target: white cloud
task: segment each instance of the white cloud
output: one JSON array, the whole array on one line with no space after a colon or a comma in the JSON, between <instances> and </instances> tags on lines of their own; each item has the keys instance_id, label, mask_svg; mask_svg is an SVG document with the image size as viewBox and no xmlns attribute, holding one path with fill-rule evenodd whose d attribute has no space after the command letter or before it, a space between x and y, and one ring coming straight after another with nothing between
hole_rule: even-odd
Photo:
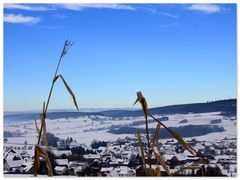
<instances>
[{"instance_id":1,"label":"white cloud","mask_svg":"<svg viewBox=\"0 0 240 180\"><path fill-rule=\"evenodd\" d=\"M179 16L172 14L164 12L161 12L159 13L165 16L166 16L177 19L179 18Z\"/></svg>"},{"instance_id":2,"label":"white cloud","mask_svg":"<svg viewBox=\"0 0 240 180\"><path fill-rule=\"evenodd\" d=\"M136 10L136 8L130 5L118 4L60 4L62 5L58 5L62 8L70 10L81 10L89 8L102 9L104 8L108 9L125 10Z\"/></svg>"},{"instance_id":3,"label":"white cloud","mask_svg":"<svg viewBox=\"0 0 240 180\"><path fill-rule=\"evenodd\" d=\"M200 12L209 14L214 13L218 13L222 11L224 9L218 5L212 4L193 4L191 5L186 7L186 9L194 11L198 11Z\"/></svg>"},{"instance_id":4,"label":"white cloud","mask_svg":"<svg viewBox=\"0 0 240 180\"><path fill-rule=\"evenodd\" d=\"M4 8L7 9L17 9L31 11L44 11L51 10L55 10L55 9L48 6L35 5L21 4L13 4L7 3L9 4L4 4Z\"/></svg>"},{"instance_id":5,"label":"white cloud","mask_svg":"<svg viewBox=\"0 0 240 180\"><path fill-rule=\"evenodd\" d=\"M125 10L136 10L136 8L130 5L122 4L118 4L108 3L110 4L103 3L99 4L89 3L85 3L59 4L55 4L51 6L49 5L39 5L21 4L5 3L4 6L5 9L16 9L30 11L42 11L53 10L57 10L57 8L80 11L84 9L90 8L101 9L105 8L106 9Z\"/></svg>"},{"instance_id":6,"label":"white cloud","mask_svg":"<svg viewBox=\"0 0 240 180\"><path fill-rule=\"evenodd\" d=\"M25 16L24 16L21 14L16 14L18 15L12 14L7 14L5 15L4 16L4 22L11 23L26 24L33 24L38 23L41 19L37 17Z\"/></svg>"}]
</instances>

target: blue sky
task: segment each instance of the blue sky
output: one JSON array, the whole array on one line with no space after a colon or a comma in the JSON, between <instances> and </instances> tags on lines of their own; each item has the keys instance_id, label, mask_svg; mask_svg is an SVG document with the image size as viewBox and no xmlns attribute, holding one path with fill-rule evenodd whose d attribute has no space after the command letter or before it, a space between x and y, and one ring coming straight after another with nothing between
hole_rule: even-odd
<instances>
[{"instance_id":1,"label":"blue sky","mask_svg":"<svg viewBox=\"0 0 240 180\"><path fill-rule=\"evenodd\" d=\"M69 39L75 42L63 60L59 71L64 77L75 94L80 108L116 108L131 107L136 97L136 92L140 90L146 98L150 107L154 107L175 104L198 102L232 98L236 98L237 90L236 79L236 9L235 4L4 4L4 111L40 110L44 101L46 101L55 69L64 41ZM73 103L62 82L58 81L54 89L49 109L74 109Z\"/></svg>"}]
</instances>

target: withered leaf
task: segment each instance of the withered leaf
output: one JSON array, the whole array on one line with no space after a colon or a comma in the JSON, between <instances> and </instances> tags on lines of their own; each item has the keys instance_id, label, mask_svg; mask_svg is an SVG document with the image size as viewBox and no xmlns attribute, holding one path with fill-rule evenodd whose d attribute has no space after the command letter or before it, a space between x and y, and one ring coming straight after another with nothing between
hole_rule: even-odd
<instances>
[{"instance_id":1,"label":"withered leaf","mask_svg":"<svg viewBox=\"0 0 240 180\"><path fill-rule=\"evenodd\" d=\"M148 106L146 100L142 94L141 91L137 92L137 100L135 101L135 105L137 101L138 102L141 104L143 112L144 112L145 119L147 120L148 108Z\"/></svg>"},{"instance_id":2,"label":"withered leaf","mask_svg":"<svg viewBox=\"0 0 240 180\"><path fill-rule=\"evenodd\" d=\"M47 153L46 154L45 150L38 145L35 145L35 148L38 159L40 158L38 157L42 157L45 159L47 170L48 168L48 176L53 176L53 173L51 163ZM35 165L38 167L39 167L38 164ZM38 161L34 162L36 163L38 163Z\"/></svg>"},{"instance_id":3,"label":"withered leaf","mask_svg":"<svg viewBox=\"0 0 240 180\"><path fill-rule=\"evenodd\" d=\"M167 172L170 177L171 175L171 174L167 166L164 161L161 157L159 151L158 154L154 151L155 155L157 158L158 162L162 165L163 169Z\"/></svg>"},{"instance_id":4,"label":"withered leaf","mask_svg":"<svg viewBox=\"0 0 240 180\"><path fill-rule=\"evenodd\" d=\"M37 124L37 120L35 119L34 118L35 124L35 125L38 135L40 132L40 130Z\"/></svg>"},{"instance_id":5,"label":"withered leaf","mask_svg":"<svg viewBox=\"0 0 240 180\"><path fill-rule=\"evenodd\" d=\"M65 80L62 75L58 75L57 77L60 77L62 80L66 88L71 96L72 96L74 104L78 111L79 111L79 110L75 96L71 89Z\"/></svg>"}]
</instances>

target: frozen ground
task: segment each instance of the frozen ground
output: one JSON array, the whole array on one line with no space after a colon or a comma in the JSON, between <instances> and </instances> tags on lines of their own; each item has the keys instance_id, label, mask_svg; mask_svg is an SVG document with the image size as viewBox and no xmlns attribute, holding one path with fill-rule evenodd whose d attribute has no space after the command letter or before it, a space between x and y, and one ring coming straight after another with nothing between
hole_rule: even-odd
<instances>
[{"instance_id":1,"label":"frozen ground","mask_svg":"<svg viewBox=\"0 0 240 180\"><path fill-rule=\"evenodd\" d=\"M49 132L60 138L66 139L67 137L71 137L79 143L89 146L94 139L104 141L111 141L126 137L134 137L134 134L122 134L118 135L112 134L107 132L112 125L127 125L135 121L144 121L144 117L128 118L112 118L97 116L87 116L85 117L74 118L64 119L46 120L47 126L47 132ZM190 125L210 125L210 121L216 119L222 119L221 123L215 125L219 126L223 126L225 130L224 132L215 133L211 133L203 136L197 136L196 139L213 141L222 139L225 137L236 137L237 133L236 119L234 120L230 120L220 115L220 112L215 112L211 113L189 114L182 114L166 115L169 117L169 121L164 121L164 124L169 127L176 127ZM28 144L35 144L37 141L37 134L34 122L35 121L7 122L4 123L4 131L8 131L13 132L17 134L21 134L21 136L15 137L8 137L8 143L16 143L23 144L26 140ZM186 119L189 121L186 123L179 123L182 119ZM156 127L156 123L150 123L148 127ZM143 128L146 126L144 125L134 126L135 127ZM40 120L39 125L40 127Z\"/></svg>"}]
</instances>

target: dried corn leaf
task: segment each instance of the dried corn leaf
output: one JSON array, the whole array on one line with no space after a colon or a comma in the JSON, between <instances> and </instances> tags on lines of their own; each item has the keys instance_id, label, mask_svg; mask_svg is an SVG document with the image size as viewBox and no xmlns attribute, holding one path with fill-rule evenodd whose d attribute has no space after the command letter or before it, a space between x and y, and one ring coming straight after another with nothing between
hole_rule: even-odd
<instances>
[{"instance_id":1,"label":"dried corn leaf","mask_svg":"<svg viewBox=\"0 0 240 180\"><path fill-rule=\"evenodd\" d=\"M55 76L58 77L56 78L60 77L62 80L66 88L71 96L72 96L74 104L78 111L79 111L79 110L75 96L71 89L65 80L62 75Z\"/></svg>"},{"instance_id":2,"label":"dried corn leaf","mask_svg":"<svg viewBox=\"0 0 240 180\"><path fill-rule=\"evenodd\" d=\"M187 150L193 155L196 155L196 151L188 144L182 139L182 137L175 132L166 127L165 125L153 116L151 114L147 114L151 117L165 128L176 140L178 140L179 143Z\"/></svg>"},{"instance_id":3,"label":"dried corn leaf","mask_svg":"<svg viewBox=\"0 0 240 180\"><path fill-rule=\"evenodd\" d=\"M134 105L138 102L138 98L137 98L133 105Z\"/></svg>"},{"instance_id":4,"label":"dried corn leaf","mask_svg":"<svg viewBox=\"0 0 240 180\"><path fill-rule=\"evenodd\" d=\"M47 131L46 128L46 124L44 116L44 114L41 114L41 121L43 130L42 139L44 143L45 146L48 146L48 143L46 135Z\"/></svg>"},{"instance_id":5,"label":"dried corn leaf","mask_svg":"<svg viewBox=\"0 0 240 180\"><path fill-rule=\"evenodd\" d=\"M155 145L157 145L158 140L159 136L160 129L161 125L158 123L156 128L154 137L151 152L150 150L149 155L150 159L152 157L152 153L154 149Z\"/></svg>"},{"instance_id":6,"label":"dried corn leaf","mask_svg":"<svg viewBox=\"0 0 240 180\"><path fill-rule=\"evenodd\" d=\"M171 174L167 166L162 158L161 159L160 153L158 154L155 152L154 152L156 157L157 157L158 162L162 165L163 169L167 172L170 177L171 175Z\"/></svg>"},{"instance_id":7,"label":"dried corn leaf","mask_svg":"<svg viewBox=\"0 0 240 180\"><path fill-rule=\"evenodd\" d=\"M154 174L156 175L154 176L161 176L161 172L159 167L158 166L155 170Z\"/></svg>"},{"instance_id":8,"label":"dried corn leaf","mask_svg":"<svg viewBox=\"0 0 240 180\"><path fill-rule=\"evenodd\" d=\"M44 149L39 146L40 145L35 145L36 154L38 154L37 158L38 157L43 157L45 160L48 171L48 176L53 176L53 173L51 163L49 158L47 154Z\"/></svg>"},{"instance_id":9,"label":"dried corn leaf","mask_svg":"<svg viewBox=\"0 0 240 180\"><path fill-rule=\"evenodd\" d=\"M145 171L146 169L146 176L155 176L155 172L154 169L150 168L146 168Z\"/></svg>"},{"instance_id":10,"label":"dried corn leaf","mask_svg":"<svg viewBox=\"0 0 240 180\"><path fill-rule=\"evenodd\" d=\"M137 131L138 142L140 146L141 154L143 162L144 168L146 169L145 161L145 157L143 147L141 136L140 134L140 130L138 128Z\"/></svg>"},{"instance_id":11,"label":"dried corn leaf","mask_svg":"<svg viewBox=\"0 0 240 180\"><path fill-rule=\"evenodd\" d=\"M35 119L34 118L35 124L35 125L38 135L40 132L40 130L37 124L37 120Z\"/></svg>"},{"instance_id":12,"label":"dried corn leaf","mask_svg":"<svg viewBox=\"0 0 240 180\"><path fill-rule=\"evenodd\" d=\"M141 92L140 90L138 93L137 91L137 99L141 105L142 107L143 112L144 112L145 119L147 120L148 108L147 102L146 101L144 97ZM135 104L137 102L136 100Z\"/></svg>"},{"instance_id":13,"label":"dried corn leaf","mask_svg":"<svg viewBox=\"0 0 240 180\"><path fill-rule=\"evenodd\" d=\"M193 155L196 155L196 151L187 143L183 140L181 136L174 131L171 131L171 135L176 139L177 139L180 144Z\"/></svg>"}]
</instances>

